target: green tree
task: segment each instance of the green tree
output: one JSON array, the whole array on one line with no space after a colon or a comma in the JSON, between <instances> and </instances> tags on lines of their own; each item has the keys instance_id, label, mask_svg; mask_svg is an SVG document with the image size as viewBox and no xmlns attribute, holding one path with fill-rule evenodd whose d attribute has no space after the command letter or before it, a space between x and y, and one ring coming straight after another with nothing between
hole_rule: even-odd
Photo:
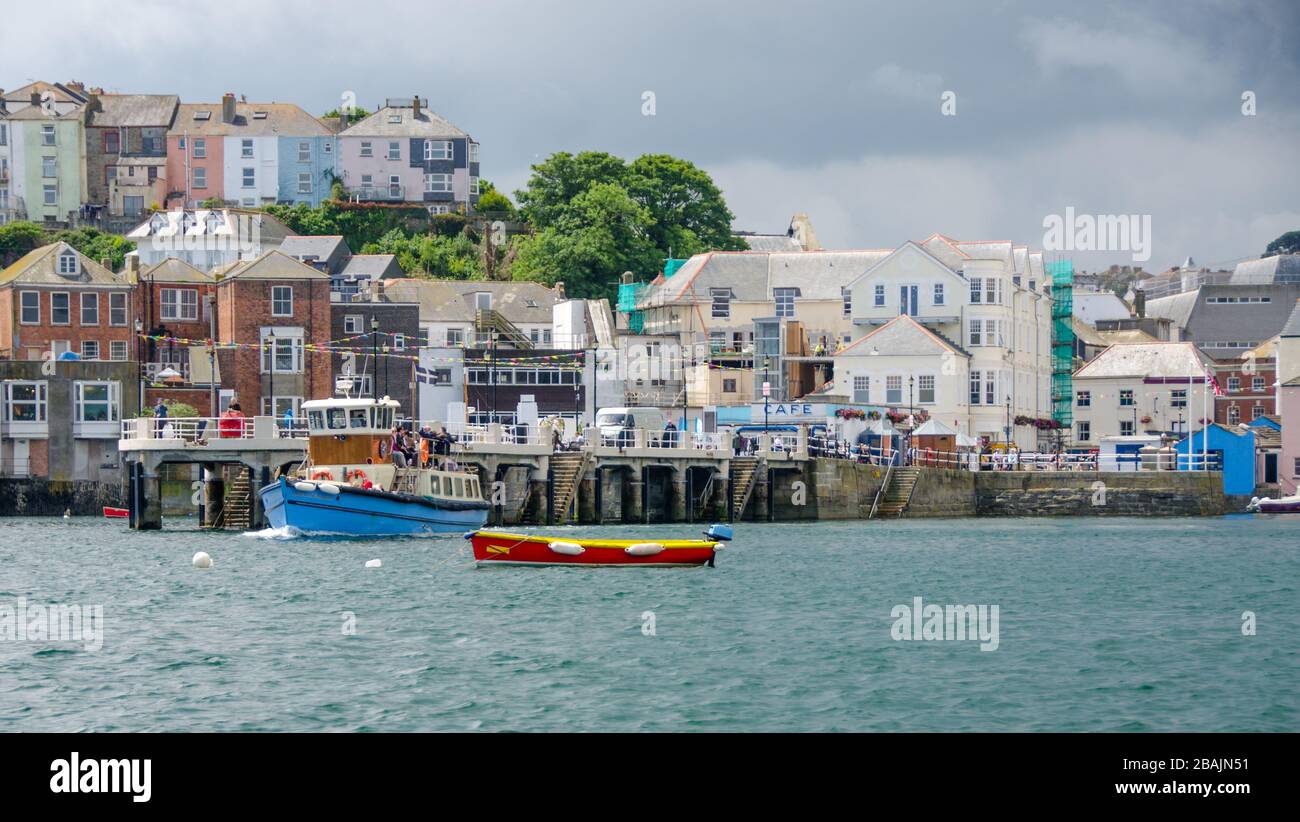
<instances>
[{"instance_id":1,"label":"green tree","mask_svg":"<svg viewBox=\"0 0 1300 822\"><path fill-rule=\"evenodd\" d=\"M377 240L363 247L362 253L373 254L392 254L396 256L399 264L407 274L415 276L422 275L434 278L457 279L472 279L480 277L482 268L477 245L465 232L451 237L436 235L409 236L399 229L394 229Z\"/></svg>"},{"instance_id":2,"label":"green tree","mask_svg":"<svg viewBox=\"0 0 1300 822\"><path fill-rule=\"evenodd\" d=\"M1264 257L1272 256L1278 254L1285 254L1300 253L1300 230L1293 230L1285 233L1269 243L1263 256Z\"/></svg>"},{"instance_id":3,"label":"green tree","mask_svg":"<svg viewBox=\"0 0 1300 822\"><path fill-rule=\"evenodd\" d=\"M346 116L345 126L353 124L369 116L371 112L361 107L354 107ZM345 117L344 113L339 109L335 108L322 115L325 118L341 118Z\"/></svg>"},{"instance_id":4,"label":"green tree","mask_svg":"<svg viewBox=\"0 0 1300 822\"><path fill-rule=\"evenodd\" d=\"M0 226L0 260L11 261L34 249L50 242L48 234L42 226L36 223L27 221L16 221Z\"/></svg>"},{"instance_id":5,"label":"green tree","mask_svg":"<svg viewBox=\"0 0 1300 822\"><path fill-rule=\"evenodd\" d=\"M480 191L479 200L476 206L476 211L480 213L497 214L503 215L507 219L514 219L517 215L515 206L507 196L496 189L491 182L480 179Z\"/></svg>"},{"instance_id":6,"label":"green tree","mask_svg":"<svg viewBox=\"0 0 1300 822\"><path fill-rule=\"evenodd\" d=\"M53 241L63 241L95 261L105 265L116 272L124 266L126 254L135 249L135 244L119 235L102 232L94 228L65 229L54 234Z\"/></svg>"},{"instance_id":7,"label":"green tree","mask_svg":"<svg viewBox=\"0 0 1300 822\"><path fill-rule=\"evenodd\" d=\"M641 156L630 164L626 186L633 197L649 210L653 223L649 231L651 241L668 256L682 258L707 250L742 250L746 244L732 235L731 226L733 217L721 193L708 174L688 161L663 154Z\"/></svg>"}]
</instances>

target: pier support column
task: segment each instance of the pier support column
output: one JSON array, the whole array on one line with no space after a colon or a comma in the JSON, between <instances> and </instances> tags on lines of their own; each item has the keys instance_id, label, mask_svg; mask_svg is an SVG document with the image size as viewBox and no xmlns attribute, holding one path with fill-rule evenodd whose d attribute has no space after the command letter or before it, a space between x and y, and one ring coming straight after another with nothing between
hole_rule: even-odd
<instances>
[{"instance_id":1,"label":"pier support column","mask_svg":"<svg viewBox=\"0 0 1300 822\"><path fill-rule=\"evenodd\" d=\"M594 469L587 472L581 480L577 492L577 512L579 524L592 524L598 522L597 507L598 484Z\"/></svg>"},{"instance_id":2,"label":"pier support column","mask_svg":"<svg viewBox=\"0 0 1300 822\"><path fill-rule=\"evenodd\" d=\"M144 472L141 477L140 483L143 490L140 513L137 525L138 530L162 530L162 479L159 471L156 467L152 472Z\"/></svg>"},{"instance_id":3,"label":"pier support column","mask_svg":"<svg viewBox=\"0 0 1300 822\"><path fill-rule=\"evenodd\" d=\"M645 485L643 473L644 469L633 469L628 471L624 497L627 502L626 521L636 523L645 521Z\"/></svg>"},{"instance_id":4,"label":"pier support column","mask_svg":"<svg viewBox=\"0 0 1300 822\"><path fill-rule=\"evenodd\" d=\"M760 521L766 521L770 520L769 495L769 490L771 475L766 463L760 463L756 469L758 473L755 486L751 497L754 508L755 518Z\"/></svg>"},{"instance_id":5,"label":"pier support column","mask_svg":"<svg viewBox=\"0 0 1300 822\"><path fill-rule=\"evenodd\" d=\"M203 485L204 507L204 518L200 524L205 527L216 527L223 517L225 490L224 477L219 466L211 464L203 464L202 474L205 481Z\"/></svg>"},{"instance_id":6,"label":"pier support column","mask_svg":"<svg viewBox=\"0 0 1300 822\"><path fill-rule=\"evenodd\" d=\"M687 518L687 506L688 484L686 480L686 472L690 469L676 469L674 473L672 485L672 497L670 505L670 522L685 522Z\"/></svg>"},{"instance_id":7,"label":"pier support column","mask_svg":"<svg viewBox=\"0 0 1300 822\"><path fill-rule=\"evenodd\" d=\"M717 521L730 521L728 508L730 497L729 484L729 477L725 471L720 471L715 473L713 480L713 492L711 502L711 518Z\"/></svg>"},{"instance_id":8,"label":"pier support column","mask_svg":"<svg viewBox=\"0 0 1300 822\"><path fill-rule=\"evenodd\" d=\"M249 467L249 525L251 530L259 530L266 527L265 513L261 498L258 492L261 488L270 483L270 468L266 465L259 468Z\"/></svg>"}]
</instances>

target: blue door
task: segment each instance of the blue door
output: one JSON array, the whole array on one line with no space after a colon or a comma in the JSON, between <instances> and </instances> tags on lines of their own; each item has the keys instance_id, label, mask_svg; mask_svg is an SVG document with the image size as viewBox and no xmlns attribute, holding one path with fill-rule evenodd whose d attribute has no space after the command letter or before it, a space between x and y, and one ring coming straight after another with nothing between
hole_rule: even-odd
<instances>
[{"instance_id":1,"label":"blue door","mask_svg":"<svg viewBox=\"0 0 1300 822\"><path fill-rule=\"evenodd\" d=\"M900 314L905 314L913 316L917 315L918 303L918 286L914 285L902 285L900 288Z\"/></svg>"}]
</instances>

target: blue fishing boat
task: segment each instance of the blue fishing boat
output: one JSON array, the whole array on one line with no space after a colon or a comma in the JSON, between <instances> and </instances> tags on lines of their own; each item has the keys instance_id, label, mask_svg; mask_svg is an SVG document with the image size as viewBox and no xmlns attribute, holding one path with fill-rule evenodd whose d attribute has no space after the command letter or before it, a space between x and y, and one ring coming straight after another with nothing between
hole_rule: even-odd
<instances>
[{"instance_id":1,"label":"blue fishing boat","mask_svg":"<svg viewBox=\"0 0 1300 822\"><path fill-rule=\"evenodd\" d=\"M258 490L267 520L273 528L363 536L459 533L484 526L490 505L484 500L477 474L464 472L445 460L441 464L428 450L428 440L421 440L421 450L415 465L398 467L391 458L391 434L399 404L385 397L381 400L344 398L303 402L302 408L309 430L308 461L296 471L283 476Z\"/></svg>"}]
</instances>

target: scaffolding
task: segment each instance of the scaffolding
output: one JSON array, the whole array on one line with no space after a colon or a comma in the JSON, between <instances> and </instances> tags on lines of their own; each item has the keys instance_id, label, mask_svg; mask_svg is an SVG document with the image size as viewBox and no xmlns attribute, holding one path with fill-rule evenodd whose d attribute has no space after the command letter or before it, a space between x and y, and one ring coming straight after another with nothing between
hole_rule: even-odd
<instances>
[{"instance_id":1,"label":"scaffolding","mask_svg":"<svg viewBox=\"0 0 1300 822\"><path fill-rule=\"evenodd\" d=\"M632 282L626 282L619 285L617 307L617 311L628 315L628 327L633 333L640 334L644 326L644 312L637 307L646 289L644 284Z\"/></svg>"},{"instance_id":2,"label":"scaffolding","mask_svg":"<svg viewBox=\"0 0 1300 822\"><path fill-rule=\"evenodd\" d=\"M1073 274L1072 261L1067 259L1050 262L1047 267L1051 282L1052 308L1052 399L1053 419L1067 432L1072 426L1073 389L1072 380L1075 341L1072 320L1072 306Z\"/></svg>"}]
</instances>

